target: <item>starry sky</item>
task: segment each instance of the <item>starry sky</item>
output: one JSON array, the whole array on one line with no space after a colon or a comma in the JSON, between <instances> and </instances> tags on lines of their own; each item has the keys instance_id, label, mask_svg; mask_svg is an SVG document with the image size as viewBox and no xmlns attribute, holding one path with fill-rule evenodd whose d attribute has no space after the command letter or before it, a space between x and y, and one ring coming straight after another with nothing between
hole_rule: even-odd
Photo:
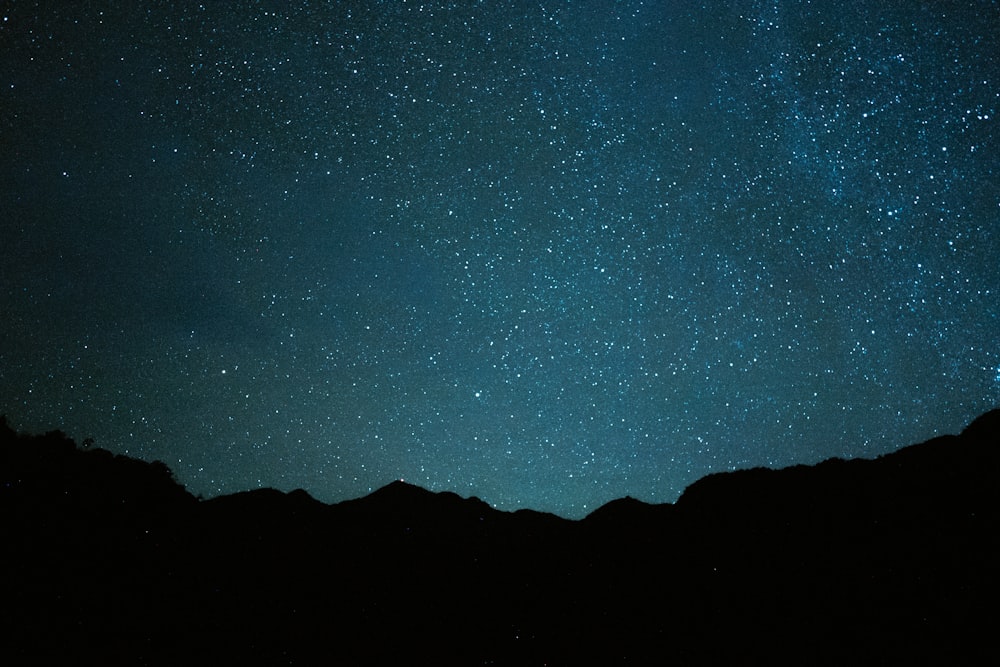
<instances>
[{"instance_id":1,"label":"starry sky","mask_svg":"<svg viewBox=\"0 0 1000 667\"><path fill-rule=\"evenodd\" d=\"M190 491L206 497L264 486L305 490L326 503L361 496L395 479L481 498L500 509L534 508L576 518L619 496L670 503L693 481L711 472L880 454L961 427L1000 401L1000 4L993 2L588 1L130 2L65 3L11 0L0 11L0 410L23 431L59 429L117 452L166 462Z\"/></svg>"}]
</instances>

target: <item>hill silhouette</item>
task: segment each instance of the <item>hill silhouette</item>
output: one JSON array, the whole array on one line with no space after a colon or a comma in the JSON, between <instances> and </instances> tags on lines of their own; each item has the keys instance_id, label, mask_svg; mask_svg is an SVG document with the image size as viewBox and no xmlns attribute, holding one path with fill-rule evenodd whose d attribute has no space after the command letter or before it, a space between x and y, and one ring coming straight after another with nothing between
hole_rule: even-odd
<instances>
[{"instance_id":1,"label":"hill silhouette","mask_svg":"<svg viewBox=\"0 0 1000 667\"><path fill-rule=\"evenodd\" d=\"M565 665L778 663L833 664L968 663L992 652L991 634L995 626L1000 410L979 417L959 435L941 437L871 460L836 460L779 470L756 469L712 475L690 486L675 504L652 505L630 498L610 502L579 522L531 511L499 512L481 501L395 482L364 498L327 506L301 491L260 490L200 501L184 491L163 463L148 463L75 444L59 431L37 436L18 434L0 421L0 513L3 523L0 654L6 664L310 664Z\"/></svg>"}]
</instances>

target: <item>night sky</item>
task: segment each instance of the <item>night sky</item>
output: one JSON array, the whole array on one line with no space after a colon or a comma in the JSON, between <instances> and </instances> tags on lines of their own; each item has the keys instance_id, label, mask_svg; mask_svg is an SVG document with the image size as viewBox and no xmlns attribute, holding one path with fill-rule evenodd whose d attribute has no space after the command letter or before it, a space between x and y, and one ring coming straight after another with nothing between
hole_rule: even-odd
<instances>
[{"instance_id":1,"label":"night sky","mask_svg":"<svg viewBox=\"0 0 1000 667\"><path fill-rule=\"evenodd\" d=\"M60 430L114 451L166 462L191 492L209 497L263 486L304 489L327 503L360 496L395 479L481 498L500 509L534 508L577 518L618 496L668 503L708 472L880 454L961 427L1000 401L1000 6L997 2L569 2L136 2L5 2L0 11L0 405L15 429Z\"/></svg>"}]
</instances>

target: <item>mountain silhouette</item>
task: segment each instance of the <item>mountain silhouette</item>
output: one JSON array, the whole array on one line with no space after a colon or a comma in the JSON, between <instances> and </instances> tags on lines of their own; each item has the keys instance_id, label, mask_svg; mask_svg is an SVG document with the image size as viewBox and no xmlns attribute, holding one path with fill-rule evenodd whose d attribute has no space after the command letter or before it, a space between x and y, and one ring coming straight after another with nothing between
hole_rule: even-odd
<instances>
[{"instance_id":1,"label":"mountain silhouette","mask_svg":"<svg viewBox=\"0 0 1000 667\"><path fill-rule=\"evenodd\" d=\"M846 664L969 663L991 653L995 625L1000 409L977 418L959 435L941 437L870 460L835 460L780 470L756 469L710 475L691 485L674 504L652 505L628 497L611 502L577 522L533 511L499 512L477 498L432 492L398 480L363 498L327 505L300 491L257 490L202 501L189 495L162 463L148 463L77 444L58 431L38 436L16 433L0 420L0 514L3 524L0 654L6 664L307 664L386 665L421 663L443 665Z\"/></svg>"}]
</instances>

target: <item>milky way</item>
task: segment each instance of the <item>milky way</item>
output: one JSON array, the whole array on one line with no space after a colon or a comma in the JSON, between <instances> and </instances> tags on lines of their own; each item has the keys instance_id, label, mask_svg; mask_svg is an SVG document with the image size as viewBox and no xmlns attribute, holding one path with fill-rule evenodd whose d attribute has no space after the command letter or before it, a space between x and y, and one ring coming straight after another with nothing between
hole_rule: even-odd
<instances>
[{"instance_id":1,"label":"milky way","mask_svg":"<svg viewBox=\"0 0 1000 667\"><path fill-rule=\"evenodd\" d=\"M324 502L356 497L395 479L482 498L500 509L527 507L577 517L618 496L667 503L708 472L878 454L960 427L1000 401L1000 134L1000 6L995 2L905 4L905 9L868 2L397 2L384 2L125 3L124 8L11 2L0 18L0 209L2 217L0 408L18 429L61 429L110 449L166 462L191 491L207 496L263 486L306 489Z\"/></svg>"}]
</instances>

